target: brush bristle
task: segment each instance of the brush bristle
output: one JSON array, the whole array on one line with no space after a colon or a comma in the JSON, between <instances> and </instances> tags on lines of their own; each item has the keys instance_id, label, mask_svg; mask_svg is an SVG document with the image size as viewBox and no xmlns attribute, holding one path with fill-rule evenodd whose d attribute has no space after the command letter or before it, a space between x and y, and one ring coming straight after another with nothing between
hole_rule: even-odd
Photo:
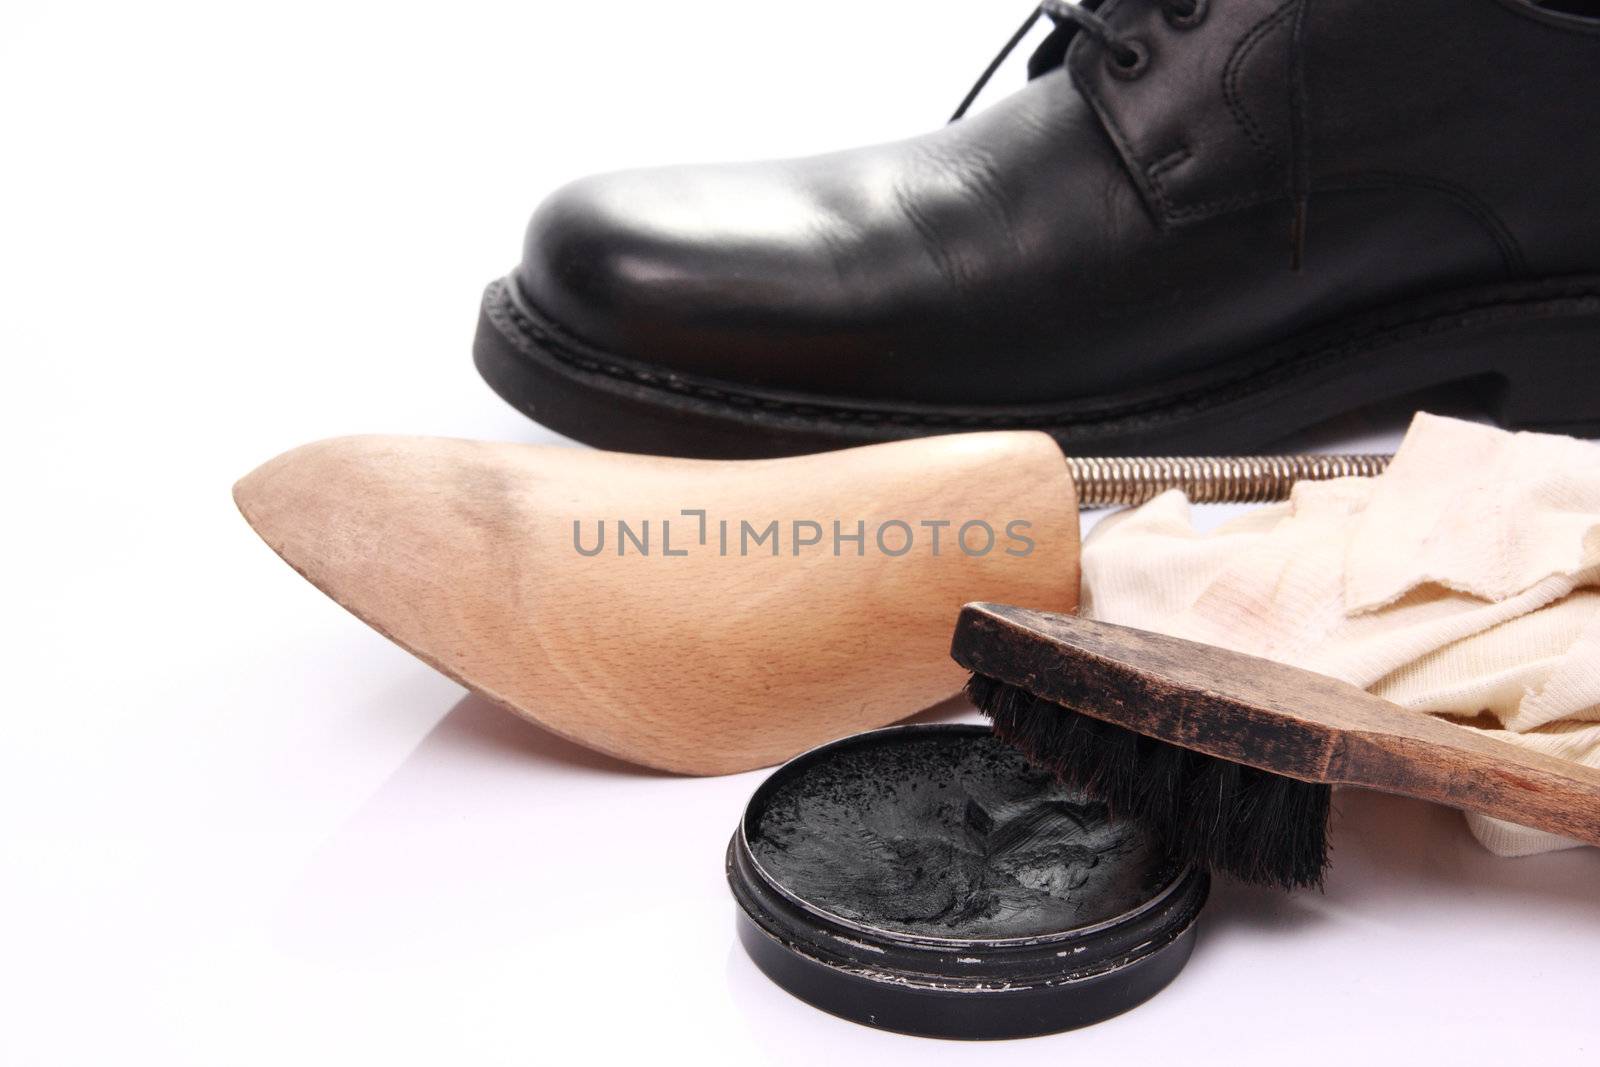
<instances>
[{"instance_id":1,"label":"brush bristle","mask_svg":"<svg viewBox=\"0 0 1600 1067\"><path fill-rule=\"evenodd\" d=\"M973 703L991 718L996 735L1022 752L1030 761L1108 805L1113 812L1129 815L1152 828L1168 849L1183 860L1257 884L1291 888L1321 886L1328 859L1327 831L1331 804L1331 787L1308 783L1180 748L1083 714L991 678L974 673L965 690Z\"/></svg>"}]
</instances>

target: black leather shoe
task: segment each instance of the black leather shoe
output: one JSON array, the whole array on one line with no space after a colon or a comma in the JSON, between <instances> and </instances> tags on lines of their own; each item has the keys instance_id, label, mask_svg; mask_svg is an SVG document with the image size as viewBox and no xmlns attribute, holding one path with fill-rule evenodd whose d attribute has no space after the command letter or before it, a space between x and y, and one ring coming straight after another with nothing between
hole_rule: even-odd
<instances>
[{"instance_id":1,"label":"black leather shoe","mask_svg":"<svg viewBox=\"0 0 1600 1067\"><path fill-rule=\"evenodd\" d=\"M909 141L791 162L645 170L584 179L552 195L532 219L520 268L487 290L474 354L481 373L510 402L556 431L609 448L696 456L761 456L950 431L1016 427L1046 429L1071 453L1244 451L1353 407L1451 381L1480 385L1507 425L1586 431L1600 420L1600 0L1112 0L1075 6L1050 0L1041 10L1056 26L1031 60L1029 85L986 110Z\"/></svg>"}]
</instances>

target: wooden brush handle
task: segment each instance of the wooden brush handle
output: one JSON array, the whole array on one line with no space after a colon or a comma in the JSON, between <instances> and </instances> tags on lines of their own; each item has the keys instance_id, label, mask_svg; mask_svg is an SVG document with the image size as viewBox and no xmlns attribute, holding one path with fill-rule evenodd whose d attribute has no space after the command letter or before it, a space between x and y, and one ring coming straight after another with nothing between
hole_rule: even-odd
<instances>
[{"instance_id":1,"label":"wooden brush handle","mask_svg":"<svg viewBox=\"0 0 1600 1067\"><path fill-rule=\"evenodd\" d=\"M1550 832L1600 846L1600 771L1575 762L1527 749L1377 698L1352 687L1375 704L1374 711L1387 717L1383 728L1347 732L1330 772L1334 780L1432 801Z\"/></svg>"},{"instance_id":2,"label":"wooden brush handle","mask_svg":"<svg viewBox=\"0 0 1600 1067\"><path fill-rule=\"evenodd\" d=\"M1600 845L1600 771L1516 746L1387 701L1346 682L1281 663L1173 637L1069 616L992 604L972 604L962 610L951 652L963 666L1090 716L1198 752L1310 782L1357 785L1465 809Z\"/></svg>"}]
</instances>

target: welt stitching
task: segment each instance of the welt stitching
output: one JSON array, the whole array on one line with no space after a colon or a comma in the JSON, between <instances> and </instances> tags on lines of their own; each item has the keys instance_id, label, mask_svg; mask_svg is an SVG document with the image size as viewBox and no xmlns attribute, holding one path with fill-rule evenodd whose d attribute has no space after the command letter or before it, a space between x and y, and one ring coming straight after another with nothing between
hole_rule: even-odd
<instances>
[{"instance_id":1,"label":"welt stitching","mask_svg":"<svg viewBox=\"0 0 1600 1067\"><path fill-rule=\"evenodd\" d=\"M1387 343L1427 338L1470 326L1516 319L1522 309L1559 301L1592 306L1600 314L1600 285L1574 284L1553 291L1509 300L1475 299L1444 306L1420 316L1378 320L1362 332L1344 341L1297 350L1263 368L1248 367L1218 381L1157 399L1106 404L1083 413L1088 418L1104 420L1139 416L1163 410L1228 399L1229 392L1245 393L1288 380L1342 358L1358 355ZM694 383L670 374L661 374L581 355L556 326L534 320L511 301L505 280L492 283L484 308L491 322L503 331L509 324L526 340L544 344L542 350L570 367L727 405L850 423L995 428L1036 428L1058 426L1061 414L951 416L946 414L853 409L758 397Z\"/></svg>"}]
</instances>

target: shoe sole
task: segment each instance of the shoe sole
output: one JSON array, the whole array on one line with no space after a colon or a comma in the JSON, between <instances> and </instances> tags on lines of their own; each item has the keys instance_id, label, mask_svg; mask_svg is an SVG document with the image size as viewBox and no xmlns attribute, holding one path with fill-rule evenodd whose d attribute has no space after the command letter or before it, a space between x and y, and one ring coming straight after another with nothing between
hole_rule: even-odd
<instances>
[{"instance_id":1,"label":"shoe sole","mask_svg":"<svg viewBox=\"0 0 1600 1067\"><path fill-rule=\"evenodd\" d=\"M1461 290L1360 315L1153 387L1053 404L968 407L845 401L750 389L685 376L601 351L572 336L526 303L508 280L493 281L485 291L474 348L474 362L485 381L505 400L542 425L582 442L612 450L703 458L753 458L788 455L919 436L988 430L1031 429L1050 433L1068 455L1244 453L1358 407L1446 384L1469 383L1502 426L1587 435L1600 429L1600 274Z\"/></svg>"}]
</instances>

